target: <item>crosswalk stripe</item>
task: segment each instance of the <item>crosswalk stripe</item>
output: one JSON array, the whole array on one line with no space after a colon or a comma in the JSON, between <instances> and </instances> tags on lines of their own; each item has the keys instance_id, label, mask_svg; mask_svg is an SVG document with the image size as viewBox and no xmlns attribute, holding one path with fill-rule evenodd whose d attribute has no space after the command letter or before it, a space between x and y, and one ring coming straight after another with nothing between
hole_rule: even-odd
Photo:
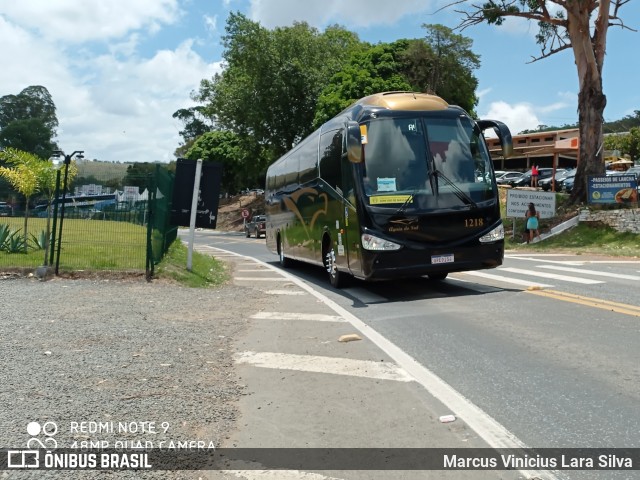
<instances>
[{"instance_id":1,"label":"crosswalk stripe","mask_svg":"<svg viewBox=\"0 0 640 480\"><path fill-rule=\"evenodd\" d=\"M390 362L378 362L345 358L308 355L302 355L271 352L256 352L249 351L240 353L236 357L236 363L247 364L263 368L300 371L360 377L405 382L415 381L405 370Z\"/></svg>"},{"instance_id":2,"label":"crosswalk stripe","mask_svg":"<svg viewBox=\"0 0 640 480\"><path fill-rule=\"evenodd\" d=\"M539 272L532 270L523 269L508 267L500 267L498 271L503 271L525 275L547 278L582 284L596 284L605 283L602 281L582 278L564 275L560 275L546 272Z\"/></svg>"},{"instance_id":3,"label":"crosswalk stripe","mask_svg":"<svg viewBox=\"0 0 640 480\"><path fill-rule=\"evenodd\" d=\"M461 274L485 278L513 284L522 286L531 287L536 286L540 287L545 288L553 287L553 285L523 280L487 273L480 271L466 271L464 272L460 272Z\"/></svg>"},{"instance_id":4,"label":"crosswalk stripe","mask_svg":"<svg viewBox=\"0 0 640 480\"><path fill-rule=\"evenodd\" d=\"M576 273L582 273L590 275L607 277L630 280L640 280L640 276L598 271L583 269L579 269L567 267L563 267L552 265L540 265L539 268L551 269L555 270L571 272Z\"/></svg>"},{"instance_id":5,"label":"crosswalk stripe","mask_svg":"<svg viewBox=\"0 0 640 480\"><path fill-rule=\"evenodd\" d=\"M313 321L336 322L344 322L345 320L339 316L323 314L304 313L282 312L266 312L262 311L250 316L250 318L255 319L282 320L304 320Z\"/></svg>"}]
</instances>

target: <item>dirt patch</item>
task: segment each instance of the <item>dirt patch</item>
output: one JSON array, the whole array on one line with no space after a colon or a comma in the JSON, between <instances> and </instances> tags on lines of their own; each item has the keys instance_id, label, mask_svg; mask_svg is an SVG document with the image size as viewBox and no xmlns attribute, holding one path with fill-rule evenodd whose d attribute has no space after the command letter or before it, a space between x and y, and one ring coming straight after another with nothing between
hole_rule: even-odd
<instances>
[{"instance_id":1,"label":"dirt patch","mask_svg":"<svg viewBox=\"0 0 640 480\"><path fill-rule=\"evenodd\" d=\"M218 210L218 218L216 224L216 229L223 231L243 231L244 225L244 220L242 217L242 210L247 209L251 216L265 213L264 195L255 196L257 195L245 195L235 196L221 199Z\"/></svg>"}]
</instances>

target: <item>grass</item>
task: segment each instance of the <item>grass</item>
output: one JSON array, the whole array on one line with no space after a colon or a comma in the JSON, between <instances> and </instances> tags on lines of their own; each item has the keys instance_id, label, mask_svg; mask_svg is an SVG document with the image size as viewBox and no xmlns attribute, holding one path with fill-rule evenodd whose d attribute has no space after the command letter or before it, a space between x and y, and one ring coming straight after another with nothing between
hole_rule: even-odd
<instances>
[{"instance_id":1,"label":"grass","mask_svg":"<svg viewBox=\"0 0 640 480\"><path fill-rule=\"evenodd\" d=\"M146 256L146 227L125 222L120 222L65 218L60 259L60 268L64 270L116 270L123 271L135 269L144 271ZM44 250L30 248L27 254L0 252L0 267L36 267L44 263ZM46 218L28 218L28 232L38 235L46 229ZM22 230L24 219L18 217L2 218L1 223L9 225L12 230Z\"/></svg>"},{"instance_id":2,"label":"grass","mask_svg":"<svg viewBox=\"0 0 640 480\"><path fill-rule=\"evenodd\" d=\"M123 272L145 270L146 250L146 227L125 222L102 221L77 219L65 219L61 252L60 267L61 272L85 270L91 272L108 271ZM222 285L228 281L230 276L223 263L211 257L193 251L191 272L186 270L187 256L187 247L177 239L170 247L168 253L155 268L155 278L169 279L190 287L209 287ZM27 254L0 252L0 268L36 268L44 263L44 250L30 248ZM38 218L29 218L28 233L38 234L46 228L46 219ZM8 224L10 229L22 232L23 218L13 217L2 219L2 224Z\"/></svg>"},{"instance_id":3,"label":"grass","mask_svg":"<svg viewBox=\"0 0 640 480\"><path fill-rule=\"evenodd\" d=\"M525 249L540 252L545 252L600 255L634 257L640 256L640 235L628 232L619 232L607 225L597 222L584 222L558 235L548 238L541 242L532 244L522 244L522 234L524 230L525 219L516 219L515 228L515 240L513 236L513 218L505 218L506 206L506 191L501 188L501 210L505 227L505 246L506 250L515 249ZM546 232L552 227L559 224L577 214L578 207L569 203L569 194L556 194L556 218L540 219L540 233Z\"/></svg>"},{"instance_id":4,"label":"grass","mask_svg":"<svg viewBox=\"0 0 640 480\"><path fill-rule=\"evenodd\" d=\"M214 258L194 251L192 258L192 269L190 273L186 268L188 251L186 246L178 239L173 242L164 258L156 267L154 277L162 279L170 279L188 287L195 287L202 288L219 286L225 283L230 279L230 275L225 266L225 264Z\"/></svg>"},{"instance_id":5,"label":"grass","mask_svg":"<svg viewBox=\"0 0 640 480\"><path fill-rule=\"evenodd\" d=\"M506 244L506 248L525 248L529 250L541 252L574 253L578 255L585 254L615 256L636 257L640 256L640 235L627 232L619 232L607 225L597 222L585 222L561 234L547 239L542 242L526 245L519 244L520 238L516 235L516 242L511 241Z\"/></svg>"}]
</instances>

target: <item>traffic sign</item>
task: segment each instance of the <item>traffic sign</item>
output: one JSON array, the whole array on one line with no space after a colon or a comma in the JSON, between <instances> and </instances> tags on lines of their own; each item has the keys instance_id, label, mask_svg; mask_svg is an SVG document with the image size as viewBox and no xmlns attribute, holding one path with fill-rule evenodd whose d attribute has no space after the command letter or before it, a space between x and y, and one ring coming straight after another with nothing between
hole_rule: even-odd
<instances>
[{"instance_id":1,"label":"traffic sign","mask_svg":"<svg viewBox=\"0 0 640 480\"><path fill-rule=\"evenodd\" d=\"M242 218L245 219L249 218L250 214L249 210L247 209L243 209L242 212Z\"/></svg>"}]
</instances>

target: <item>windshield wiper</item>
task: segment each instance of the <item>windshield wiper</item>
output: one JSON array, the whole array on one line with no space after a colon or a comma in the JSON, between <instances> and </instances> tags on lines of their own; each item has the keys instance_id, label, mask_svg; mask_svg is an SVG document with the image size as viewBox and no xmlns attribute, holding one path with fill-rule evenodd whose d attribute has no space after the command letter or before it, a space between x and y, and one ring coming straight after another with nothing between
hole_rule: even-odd
<instances>
[{"instance_id":1,"label":"windshield wiper","mask_svg":"<svg viewBox=\"0 0 640 480\"><path fill-rule=\"evenodd\" d=\"M443 173L434 166L433 165L433 169L430 173L430 176L436 178L436 187L435 191L439 194L439 190L437 187L437 182L438 178L442 178L448 185L452 187L454 194L464 203L470 206L475 209L478 208L477 203L468 195L462 190L452 181Z\"/></svg>"},{"instance_id":2,"label":"windshield wiper","mask_svg":"<svg viewBox=\"0 0 640 480\"><path fill-rule=\"evenodd\" d=\"M419 192L420 188L421 187L417 187L411 192L403 204L398 209L394 214L394 216L403 213L408 205L408 204L412 202L415 195Z\"/></svg>"}]
</instances>

